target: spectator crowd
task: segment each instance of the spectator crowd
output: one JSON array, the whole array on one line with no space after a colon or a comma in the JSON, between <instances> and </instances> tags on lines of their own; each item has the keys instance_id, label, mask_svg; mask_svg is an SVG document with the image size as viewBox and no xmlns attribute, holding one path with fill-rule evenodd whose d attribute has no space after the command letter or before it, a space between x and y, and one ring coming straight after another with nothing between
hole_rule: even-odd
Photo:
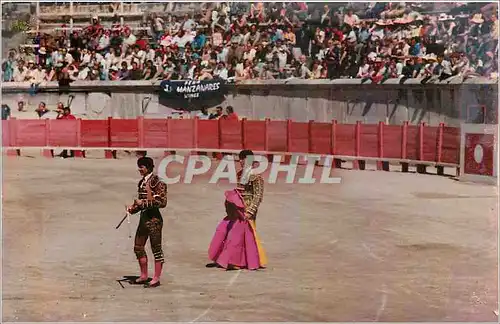
<instances>
[{"instance_id":1,"label":"spectator crowd","mask_svg":"<svg viewBox=\"0 0 500 324\"><path fill-rule=\"evenodd\" d=\"M80 80L90 81L105 80L206 80L219 78L235 82L252 79L286 79L290 78L315 79L359 78L380 84L389 78L419 78L426 82L475 77L497 78L498 42L499 29L496 3L478 3L474 4L448 3L446 10L436 11L433 3L394 3L374 2L353 4L349 6L333 3L320 4L299 2L273 3L256 2L252 3L203 3L201 13L180 15L154 13L147 16L140 30L121 25L118 15L110 26L104 26L98 16L92 17L90 25L86 29L70 32L62 31L51 34L38 34L34 40L35 47L19 51L12 49L2 65L3 81L30 82L35 85L50 81L59 81L61 85Z\"/></svg>"}]
</instances>

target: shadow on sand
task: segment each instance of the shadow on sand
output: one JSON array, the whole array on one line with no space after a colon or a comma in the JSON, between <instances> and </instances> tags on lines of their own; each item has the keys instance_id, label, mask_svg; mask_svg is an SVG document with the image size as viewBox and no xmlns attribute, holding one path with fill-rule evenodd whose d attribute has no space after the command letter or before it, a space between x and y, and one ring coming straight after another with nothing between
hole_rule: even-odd
<instances>
[{"instance_id":1,"label":"shadow on sand","mask_svg":"<svg viewBox=\"0 0 500 324\"><path fill-rule=\"evenodd\" d=\"M116 280L120 285L123 288L125 288L123 284L123 282L125 282L131 285L144 285L145 282L137 283L136 280L140 277L138 276L124 276L120 279ZM150 283L149 282L153 279L152 278L148 278L146 282Z\"/></svg>"}]
</instances>

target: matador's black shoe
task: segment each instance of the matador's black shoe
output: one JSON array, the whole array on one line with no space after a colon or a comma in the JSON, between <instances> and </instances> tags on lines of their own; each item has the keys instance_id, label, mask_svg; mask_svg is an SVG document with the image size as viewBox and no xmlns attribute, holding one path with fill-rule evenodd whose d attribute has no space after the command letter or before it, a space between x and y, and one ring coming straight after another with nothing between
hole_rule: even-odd
<instances>
[{"instance_id":1,"label":"matador's black shoe","mask_svg":"<svg viewBox=\"0 0 500 324\"><path fill-rule=\"evenodd\" d=\"M134 279L131 283L135 285L148 284L152 279L150 278L144 279L136 278L138 279Z\"/></svg>"},{"instance_id":2,"label":"matador's black shoe","mask_svg":"<svg viewBox=\"0 0 500 324\"><path fill-rule=\"evenodd\" d=\"M152 284L150 283L148 283L144 284L144 288L152 288L160 286L160 281L157 282Z\"/></svg>"}]
</instances>

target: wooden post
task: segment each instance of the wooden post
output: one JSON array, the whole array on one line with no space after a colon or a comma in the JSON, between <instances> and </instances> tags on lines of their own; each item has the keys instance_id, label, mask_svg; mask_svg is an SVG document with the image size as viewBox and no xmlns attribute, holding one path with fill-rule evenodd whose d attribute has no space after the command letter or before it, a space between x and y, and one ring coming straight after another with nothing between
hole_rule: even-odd
<instances>
[{"instance_id":1,"label":"wooden post","mask_svg":"<svg viewBox=\"0 0 500 324\"><path fill-rule=\"evenodd\" d=\"M418 135L419 133L418 153L418 159L421 161L425 160L424 159L424 131L425 123L421 122L419 126L419 130ZM417 164L417 172L420 173L426 173L426 165L421 164Z\"/></svg>"},{"instance_id":2,"label":"wooden post","mask_svg":"<svg viewBox=\"0 0 500 324\"><path fill-rule=\"evenodd\" d=\"M352 168L355 170L364 170L365 168L365 161L357 159L360 155L361 139L361 121L357 121L355 127L355 156L356 158L352 163Z\"/></svg>"},{"instance_id":3,"label":"wooden post","mask_svg":"<svg viewBox=\"0 0 500 324\"><path fill-rule=\"evenodd\" d=\"M336 144L337 124L337 120L333 118L331 126L331 146L330 150L332 155L336 155L337 151L336 148ZM332 168L341 168L342 166L342 160L334 158L333 165L332 163Z\"/></svg>"},{"instance_id":4,"label":"wooden post","mask_svg":"<svg viewBox=\"0 0 500 324\"><path fill-rule=\"evenodd\" d=\"M17 145L17 126L18 120L14 117L13 117L8 120L9 126L9 146L12 147L16 147ZM20 149L7 149L7 156L20 156L21 154Z\"/></svg>"},{"instance_id":5,"label":"wooden post","mask_svg":"<svg viewBox=\"0 0 500 324\"><path fill-rule=\"evenodd\" d=\"M139 148L144 148L145 144L144 124L144 118L143 116L139 116L138 118L137 116L138 130L138 144Z\"/></svg>"},{"instance_id":6,"label":"wooden post","mask_svg":"<svg viewBox=\"0 0 500 324\"><path fill-rule=\"evenodd\" d=\"M166 134L167 138L167 147L170 149L171 149L172 144L171 141L171 127L173 120L171 116L170 116L168 117L167 118L167 130ZM172 150L169 150L170 151L165 151L164 154L165 156L173 154L177 153L176 152Z\"/></svg>"},{"instance_id":7,"label":"wooden post","mask_svg":"<svg viewBox=\"0 0 500 324\"><path fill-rule=\"evenodd\" d=\"M401 159L407 159L407 145L408 125L408 121L403 122L402 131L402 143L401 150L402 154ZM402 172L406 172L405 173L409 171L409 163L405 162L401 162L402 168Z\"/></svg>"},{"instance_id":8,"label":"wooden post","mask_svg":"<svg viewBox=\"0 0 500 324\"><path fill-rule=\"evenodd\" d=\"M290 164L291 160L292 144L292 121L293 120L287 119L287 129L286 134L287 132L286 143L286 150L288 154L285 155L284 159L283 164Z\"/></svg>"},{"instance_id":9,"label":"wooden post","mask_svg":"<svg viewBox=\"0 0 500 324\"><path fill-rule=\"evenodd\" d=\"M81 118L78 118L77 121L76 137L77 141L77 146L80 147L82 146L81 139ZM85 151L83 150L76 150L74 154L74 157L77 158L85 158Z\"/></svg>"},{"instance_id":10,"label":"wooden post","mask_svg":"<svg viewBox=\"0 0 500 324\"><path fill-rule=\"evenodd\" d=\"M222 148L222 130L221 123L222 125L222 120L220 117L218 120L217 118L217 122L218 128L217 126L218 141L218 145L217 149L221 150ZM218 160L222 160L223 156L224 155L220 152L218 152L214 154L214 157Z\"/></svg>"},{"instance_id":11,"label":"wooden post","mask_svg":"<svg viewBox=\"0 0 500 324\"><path fill-rule=\"evenodd\" d=\"M312 131L314 120L309 120L308 127L308 153L314 153L313 142L313 133ZM298 164L307 165L308 161L307 156L305 159L301 159L300 156L298 162L300 163ZM316 160L315 165L318 165L318 161L317 162Z\"/></svg>"},{"instance_id":12,"label":"wooden post","mask_svg":"<svg viewBox=\"0 0 500 324\"><path fill-rule=\"evenodd\" d=\"M192 118L193 127L192 146L193 149L197 149L198 147L198 124L199 118L198 116L194 116L196 117ZM193 151L195 154L199 154L200 153L196 151L198 150L193 150L189 152L189 155L193 155Z\"/></svg>"},{"instance_id":13,"label":"wooden post","mask_svg":"<svg viewBox=\"0 0 500 324\"><path fill-rule=\"evenodd\" d=\"M270 119L268 118L266 118L264 122L265 123L264 132L265 141L264 146L264 150L266 153L269 162L269 159L271 162L273 162L273 155L269 153L269 137L268 133L269 131L269 127Z\"/></svg>"},{"instance_id":14,"label":"wooden post","mask_svg":"<svg viewBox=\"0 0 500 324\"><path fill-rule=\"evenodd\" d=\"M108 149L105 150L105 158L108 159L112 159L116 158L116 151L112 150L111 149L112 144L111 137L111 129L112 117L108 117Z\"/></svg>"},{"instance_id":15,"label":"wooden post","mask_svg":"<svg viewBox=\"0 0 500 324\"><path fill-rule=\"evenodd\" d=\"M73 17L74 13L74 6L73 1L70 1L70 34L72 34L73 33L74 21ZM38 15L37 17L39 17Z\"/></svg>"},{"instance_id":16,"label":"wooden post","mask_svg":"<svg viewBox=\"0 0 500 324\"><path fill-rule=\"evenodd\" d=\"M247 118L242 118L241 123L241 144L243 149L247 149L248 146L247 141L246 131L247 123Z\"/></svg>"},{"instance_id":17,"label":"wooden post","mask_svg":"<svg viewBox=\"0 0 500 324\"><path fill-rule=\"evenodd\" d=\"M378 152L379 158L384 158L384 129L385 123L383 122L379 122L378 133ZM377 170L380 170L389 171L389 164L387 161L379 160L377 162Z\"/></svg>"},{"instance_id":18,"label":"wooden post","mask_svg":"<svg viewBox=\"0 0 500 324\"><path fill-rule=\"evenodd\" d=\"M40 2L36 2L36 29L37 33L39 32L40 28L40 17L39 19L41 11L40 8Z\"/></svg>"},{"instance_id":19,"label":"wooden post","mask_svg":"<svg viewBox=\"0 0 500 324\"><path fill-rule=\"evenodd\" d=\"M437 149L437 154L436 161L437 163L441 163L442 156L443 142L444 127L444 123L440 123L439 126L438 130ZM436 165L437 170L437 174L440 175L444 175L444 166L440 165Z\"/></svg>"},{"instance_id":20,"label":"wooden post","mask_svg":"<svg viewBox=\"0 0 500 324\"><path fill-rule=\"evenodd\" d=\"M49 147L50 145L50 125L51 127L50 121L49 119L45 119L45 129L44 127L45 133L45 147ZM53 151L49 149L44 148L41 153L42 156L48 158L53 158Z\"/></svg>"}]
</instances>

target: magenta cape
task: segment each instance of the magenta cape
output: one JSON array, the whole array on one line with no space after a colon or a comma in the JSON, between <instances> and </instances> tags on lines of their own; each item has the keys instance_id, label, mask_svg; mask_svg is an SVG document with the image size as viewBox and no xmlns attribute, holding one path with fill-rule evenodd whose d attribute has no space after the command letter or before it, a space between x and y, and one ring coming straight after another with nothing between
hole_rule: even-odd
<instances>
[{"instance_id":1,"label":"magenta cape","mask_svg":"<svg viewBox=\"0 0 500 324\"><path fill-rule=\"evenodd\" d=\"M265 267L266 258L255 231L255 227L252 221L248 221L244 219L244 202L239 192L234 189L225 192L226 199L225 203L227 215L219 224L214 235L209 247L209 259L226 269L230 265L253 270Z\"/></svg>"}]
</instances>

